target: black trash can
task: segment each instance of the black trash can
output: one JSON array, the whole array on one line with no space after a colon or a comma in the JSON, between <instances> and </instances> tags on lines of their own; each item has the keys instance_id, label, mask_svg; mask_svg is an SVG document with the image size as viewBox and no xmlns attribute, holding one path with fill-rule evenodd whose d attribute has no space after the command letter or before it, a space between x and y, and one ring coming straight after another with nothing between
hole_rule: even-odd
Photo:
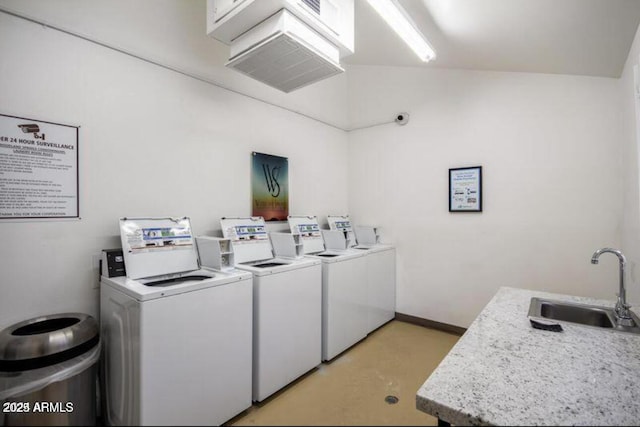
<instances>
[{"instance_id":1,"label":"black trash can","mask_svg":"<svg viewBox=\"0 0 640 427\"><path fill-rule=\"evenodd\" d=\"M100 354L99 326L93 317L80 313L62 313L34 318L13 325L0 332L0 410L0 425L12 426L41 425L96 425L96 392L97 364Z\"/></svg>"}]
</instances>

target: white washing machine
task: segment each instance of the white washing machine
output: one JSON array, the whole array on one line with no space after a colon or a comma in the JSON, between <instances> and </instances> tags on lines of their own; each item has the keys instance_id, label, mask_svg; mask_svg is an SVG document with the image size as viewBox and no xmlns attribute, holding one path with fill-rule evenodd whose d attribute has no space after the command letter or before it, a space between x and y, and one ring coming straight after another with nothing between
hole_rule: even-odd
<instances>
[{"instance_id":1,"label":"white washing machine","mask_svg":"<svg viewBox=\"0 0 640 427\"><path fill-rule=\"evenodd\" d=\"M252 302L252 288L251 275L245 272L216 272L200 269L189 218L120 219L123 253L127 276L102 277L100 290L101 332L104 345L103 361L103 384L106 404L104 421L110 425L219 425L251 406Z\"/></svg>"},{"instance_id":2,"label":"white washing machine","mask_svg":"<svg viewBox=\"0 0 640 427\"><path fill-rule=\"evenodd\" d=\"M367 287L367 334L395 318L396 300L396 251L394 246L379 243L378 228L369 226L359 226L353 227L348 215L329 215L327 219L330 229L345 231L351 239L351 248L366 251Z\"/></svg>"},{"instance_id":3,"label":"white washing machine","mask_svg":"<svg viewBox=\"0 0 640 427\"><path fill-rule=\"evenodd\" d=\"M370 247L367 251L367 304L368 308L367 329L369 333L395 318L396 302L396 250L394 246L378 243Z\"/></svg>"},{"instance_id":4,"label":"white washing machine","mask_svg":"<svg viewBox=\"0 0 640 427\"><path fill-rule=\"evenodd\" d=\"M320 230L316 216L288 216L291 233L300 235L305 255L322 261L322 361L329 361L367 336L367 329L366 252L347 248L350 244L341 231ZM325 240L334 242L325 247Z\"/></svg>"},{"instance_id":5,"label":"white washing machine","mask_svg":"<svg viewBox=\"0 0 640 427\"><path fill-rule=\"evenodd\" d=\"M321 314L322 294L321 261L306 258L288 259L275 257L263 217L243 218L222 218L221 225L224 237L230 239L233 249L236 268L252 273L254 297L253 345L253 400L260 402L321 363Z\"/></svg>"}]
</instances>

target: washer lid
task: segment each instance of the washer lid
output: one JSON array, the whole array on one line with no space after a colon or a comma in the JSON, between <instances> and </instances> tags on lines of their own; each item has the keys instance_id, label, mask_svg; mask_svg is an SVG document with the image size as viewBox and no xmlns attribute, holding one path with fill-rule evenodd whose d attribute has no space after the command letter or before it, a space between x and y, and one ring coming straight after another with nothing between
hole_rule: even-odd
<instances>
[{"instance_id":1,"label":"washer lid","mask_svg":"<svg viewBox=\"0 0 640 427\"><path fill-rule=\"evenodd\" d=\"M325 250L324 240L316 216L292 216L288 216L288 221L290 228L292 234L300 234L303 247L303 254L310 254L320 252Z\"/></svg>"},{"instance_id":2,"label":"washer lid","mask_svg":"<svg viewBox=\"0 0 640 427\"><path fill-rule=\"evenodd\" d=\"M236 265L248 262L266 260L273 258L273 252L271 243L266 228L265 222L263 217L259 216L257 217L221 218L221 224L222 232L224 237L230 239L233 249L235 261Z\"/></svg>"},{"instance_id":3,"label":"washer lid","mask_svg":"<svg viewBox=\"0 0 640 427\"><path fill-rule=\"evenodd\" d=\"M348 214L346 215L328 215L327 220L330 230L338 230L347 232L350 240L349 247L352 247L356 245L356 239L349 216Z\"/></svg>"},{"instance_id":4,"label":"washer lid","mask_svg":"<svg viewBox=\"0 0 640 427\"><path fill-rule=\"evenodd\" d=\"M244 280L250 279L251 275L244 272L240 272L236 270L225 272L206 269L202 269L181 274L180 277L188 277L193 275L202 276L209 276L209 278L201 280L191 280L175 282L167 286L150 286L148 283L163 276L157 276L151 279L141 279L133 280L123 276L109 278L104 276L101 279L101 286L112 288L129 296L137 301L142 302L163 298L171 297L185 293L221 286L227 285Z\"/></svg>"},{"instance_id":5,"label":"washer lid","mask_svg":"<svg viewBox=\"0 0 640 427\"><path fill-rule=\"evenodd\" d=\"M359 245L374 245L379 243L379 237L377 227L369 226L355 226L354 230L355 232L357 241Z\"/></svg>"},{"instance_id":6,"label":"washer lid","mask_svg":"<svg viewBox=\"0 0 640 427\"><path fill-rule=\"evenodd\" d=\"M350 220L349 215L328 215L327 220L330 230L352 231L352 226Z\"/></svg>"},{"instance_id":7,"label":"washer lid","mask_svg":"<svg viewBox=\"0 0 640 427\"><path fill-rule=\"evenodd\" d=\"M189 217L181 218L124 218L120 219L121 238L126 271L129 278L136 279L195 270L199 269L197 253Z\"/></svg>"}]
</instances>

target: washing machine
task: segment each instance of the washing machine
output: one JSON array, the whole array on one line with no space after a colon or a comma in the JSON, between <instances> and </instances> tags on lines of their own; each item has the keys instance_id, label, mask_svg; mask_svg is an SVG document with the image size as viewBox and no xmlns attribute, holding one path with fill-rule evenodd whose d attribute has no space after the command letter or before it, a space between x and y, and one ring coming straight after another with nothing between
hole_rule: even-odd
<instances>
[{"instance_id":1,"label":"washing machine","mask_svg":"<svg viewBox=\"0 0 640 427\"><path fill-rule=\"evenodd\" d=\"M392 245L380 243L380 238L377 227L371 226L356 226L352 228L356 238L356 244L353 248L366 251L367 255L367 300L368 312L367 329L369 333L395 318L396 300L396 248ZM343 220L342 225L348 224Z\"/></svg>"},{"instance_id":2,"label":"washing machine","mask_svg":"<svg viewBox=\"0 0 640 427\"><path fill-rule=\"evenodd\" d=\"M251 406L252 302L252 280L249 272L216 272L199 268L199 261L189 218L125 218L120 220L122 246L126 275L114 277L102 276L100 290L101 335L104 343L102 365L105 422L109 425L219 425Z\"/></svg>"},{"instance_id":3,"label":"washing machine","mask_svg":"<svg viewBox=\"0 0 640 427\"><path fill-rule=\"evenodd\" d=\"M321 230L316 216L289 216L288 221L291 233L299 235L305 256L322 261L322 361L329 361L367 336L367 316L366 263L365 252L349 248L349 240L342 231L330 230Z\"/></svg>"},{"instance_id":4,"label":"washing machine","mask_svg":"<svg viewBox=\"0 0 640 427\"><path fill-rule=\"evenodd\" d=\"M253 400L260 402L321 363L321 318L322 296L321 262L315 259L275 257L264 219L260 217L221 218L222 236L231 240L236 268L253 274L254 315L253 324Z\"/></svg>"}]
</instances>

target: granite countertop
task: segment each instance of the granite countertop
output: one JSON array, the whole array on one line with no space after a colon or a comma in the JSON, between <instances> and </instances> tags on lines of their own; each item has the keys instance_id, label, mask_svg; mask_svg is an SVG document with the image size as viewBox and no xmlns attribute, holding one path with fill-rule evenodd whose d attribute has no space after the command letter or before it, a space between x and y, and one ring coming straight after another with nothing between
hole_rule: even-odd
<instances>
[{"instance_id":1,"label":"granite countertop","mask_svg":"<svg viewBox=\"0 0 640 427\"><path fill-rule=\"evenodd\" d=\"M416 397L417 408L452 424L463 425L638 425L640 421L640 335L560 322L565 331L558 333L531 328L527 315L531 297L538 297L612 307L615 302L550 293L502 287L474 321L466 332L418 391Z\"/></svg>"}]
</instances>

